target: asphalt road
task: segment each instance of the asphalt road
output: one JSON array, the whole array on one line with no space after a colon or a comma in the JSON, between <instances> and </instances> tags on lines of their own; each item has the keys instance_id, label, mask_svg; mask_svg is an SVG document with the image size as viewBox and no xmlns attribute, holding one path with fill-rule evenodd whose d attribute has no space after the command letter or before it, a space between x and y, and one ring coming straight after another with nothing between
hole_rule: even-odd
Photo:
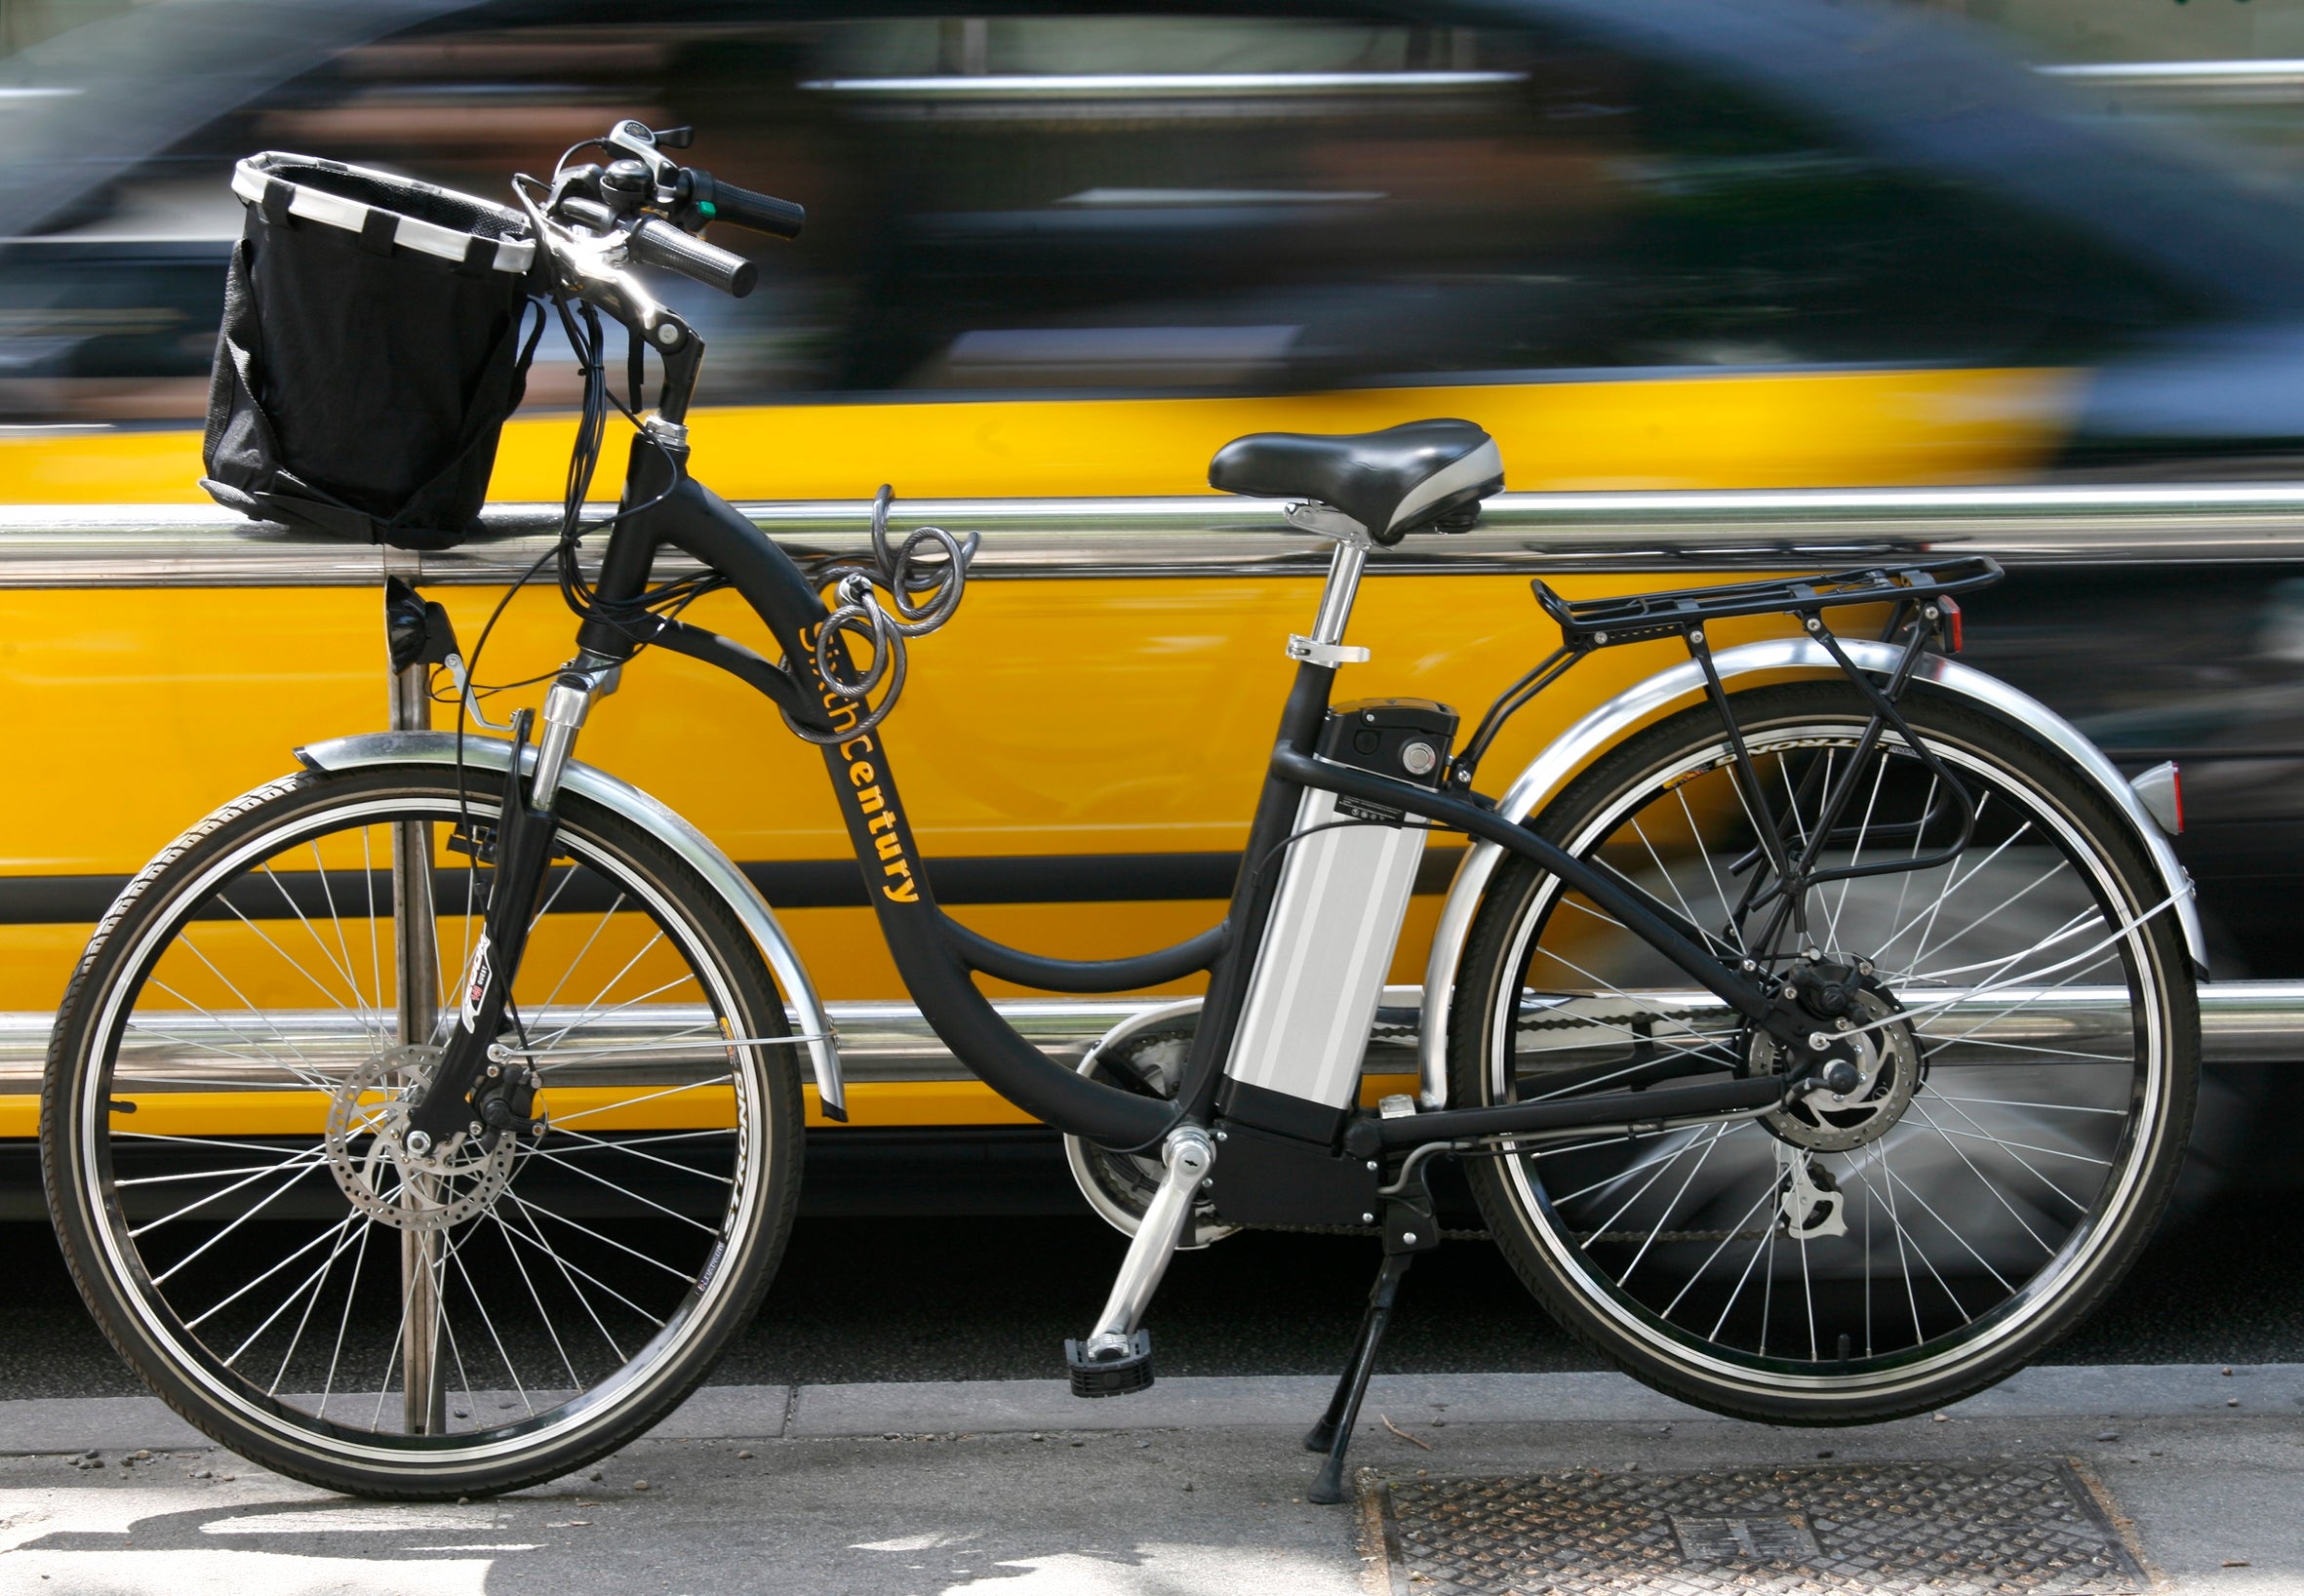
<instances>
[{"instance_id":1,"label":"asphalt road","mask_svg":"<svg viewBox=\"0 0 2304 1596\"><path fill-rule=\"evenodd\" d=\"M1043 1378L1060 1376L1060 1341L1087 1329L1109 1285L1122 1240L1093 1218L803 1219L765 1309L713 1377L725 1383ZM2304 1363L2304 1194L2230 1195L2162 1235L2103 1312L2054 1351L2051 1363ZM1376 1259L1372 1244L1350 1238L1247 1233L1175 1260L1151 1317L1162 1375L1332 1374L1347 1349ZM1409 1279L1383 1362L1396 1373L1543 1372L1602 1367L1540 1311L1487 1243L1456 1242L1424 1257ZM45 1226L0 1224L7 1284L0 1291L0 1398L130 1394L142 1389L93 1328Z\"/></svg>"}]
</instances>

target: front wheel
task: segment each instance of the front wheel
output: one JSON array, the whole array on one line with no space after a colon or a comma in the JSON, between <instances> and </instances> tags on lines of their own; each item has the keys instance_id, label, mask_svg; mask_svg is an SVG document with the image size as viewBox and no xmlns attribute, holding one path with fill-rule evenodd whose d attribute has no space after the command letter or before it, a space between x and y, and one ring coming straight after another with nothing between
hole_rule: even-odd
<instances>
[{"instance_id":1,"label":"front wheel","mask_svg":"<svg viewBox=\"0 0 2304 1596\"><path fill-rule=\"evenodd\" d=\"M436 1498L506 1491L553 1477L624 1444L682 1401L755 1309L786 1239L800 1173L801 1097L783 1006L744 930L692 867L616 815L564 792L560 827L492 1068L533 1072L535 1098L514 1130L472 1129L433 1147L403 1132L407 1098L429 1077L476 957L503 781L496 772L400 768L284 778L217 811L137 876L98 929L63 1002L49 1057L40 1126L49 1200L65 1257L95 1316L119 1351L174 1409L219 1443L283 1474L361 1496Z\"/></svg>"},{"instance_id":2,"label":"front wheel","mask_svg":"<svg viewBox=\"0 0 2304 1596\"><path fill-rule=\"evenodd\" d=\"M1686 1401L1732 1416L1781 1422L1863 1423L1934 1409L2002 1379L2086 1317L2147 1243L2181 1164L2193 1109L2199 1044L2194 978L2165 888L2123 819L2065 757L2021 730L1916 685L1900 706L1933 765L1894 734L1866 744L1867 706L1846 682L1764 687L1733 699L1757 778L1758 803L1733 778L1733 751L1709 706L1665 719L1608 753L1529 823L1570 854L1613 867L1706 934L1718 955L1782 981L1830 979L1840 1017L1815 1021L1859 1036L1860 1081L1837 1097L1819 1088L1769 1113L1632 1137L1593 1135L1508 1144L1468 1166L1491 1233L1533 1295L1623 1369ZM1470 930L1449 1038L1453 1101L1467 1105L1556 1098L1778 1068L1772 1046L1581 894L1521 859L1499 864ZM1898 866L1810 886L1798 908L1769 894L1767 832L1796 855L1816 840L1824 795L1844 785L1848 797L1815 853L1821 867ZM1947 775L1973 802L1973 832L1958 852L1960 813Z\"/></svg>"}]
</instances>

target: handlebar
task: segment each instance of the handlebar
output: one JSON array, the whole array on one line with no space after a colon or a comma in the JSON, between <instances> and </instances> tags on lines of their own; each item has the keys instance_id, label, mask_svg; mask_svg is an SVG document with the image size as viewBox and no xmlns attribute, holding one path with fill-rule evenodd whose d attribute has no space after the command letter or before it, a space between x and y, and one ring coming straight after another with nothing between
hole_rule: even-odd
<instances>
[{"instance_id":1,"label":"handlebar","mask_svg":"<svg viewBox=\"0 0 2304 1596\"><path fill-rule=\"evenodd\" d=\"M563 304L576 300L613 318L663 360L662 395L648 427L677 441L694 392L704 342L693 327L652 295L631 268L654 267L670 270L738 299L755 289L760 271L752 260L695 237L713 220L725 220L786 238L797 236L806 219L801 206L716 180L709 173L677 165L662 150L687 148L693 129L655 130L627 118L600 139L585 141L614 157L605 163L570 164L571 150L546 186L525 176L514 179L514 194L530 218L542 259L548 262L552 296Z\"/></svg>"},{"instance_id":2,"label":"handlebar","mask_svg":"<svg viewBox=\"0 0 2304 1596\"><path fill-rule=\"evenodd\" d=\"M590 234L554 245L547 228L546 244L559 254L609 251L606 257L576 268L577 275L591 275L617 259L672 270L734 297L742 298L757 285L758 269L749 259L696 238L711 221L725 221L787 239L798 236L807 217L802 206L720 180L707 171L678 166L662 150L687 147L694 135L689 128L654 131L636 120L623 120L594 143L616 158L605 164L565 165L555 172L540 217ZM616 297L629 299L636 288Z\"/></svg>"},{"instance_id":3,"label":"handlebar","mask_svg":"<svg viewBox=\"0 0 2304 1596\"><path fill-rule=\"evenodd\" d=\"M628 258L636 263L667 268L739 299L749 294L757 284L758 268L753 261L694 237L667 222L651 217L643 217L629 229L627 246Z\"/></svg>"}]
</instances>

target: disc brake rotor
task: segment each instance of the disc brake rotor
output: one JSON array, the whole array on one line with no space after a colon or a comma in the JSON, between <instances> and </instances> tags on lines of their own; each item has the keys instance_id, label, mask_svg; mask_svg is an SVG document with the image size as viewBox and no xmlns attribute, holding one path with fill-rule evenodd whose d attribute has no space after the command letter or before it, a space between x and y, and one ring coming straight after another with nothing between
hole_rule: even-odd
<instances>
[{"instance_id":1,"label":"disc brake rotor","mask_svg":"<svg viewBox=\"0 0 2304 1596\"><path fill-rule=\"evenodd\" d=\"M380 1224L403 1230L439 1230L482 1214L505 1188L516 1159L516 1137L501 1136L491 1148L459 1132L421 1157L409 1153L404 1140L409 1099L421 1087L438 1056L437 1048L406 1045L376 1056L358 1066L332 1094L324 1134L325 1158L335 1179L354 1208Z\"/></svg>"},{"instance_id":2,"label":"disc brake rotor","mask_svg":"<svg viewBox=\"0 0 2304 1596\"><path fill-rule=\"evenodd\" d=\"M1900 1119L1910 1103L1920 1077L1920 1049L1909 1022L1890 999L1868 988L1855 991L1848 1018L1856 1027L1869 1027L1848 1034L1860 1075L1855 1088L1837 1095L1819 1084L1762 1118L1775 1136L1795 1146L1820 1152L1846 1152L1864 1145L1886 1134ZM1754 1033L1749 1056L1756 1072L1772 1073L1779 1069L1779 1046L1764 1033Z\"/></svg>"}]
</instances>

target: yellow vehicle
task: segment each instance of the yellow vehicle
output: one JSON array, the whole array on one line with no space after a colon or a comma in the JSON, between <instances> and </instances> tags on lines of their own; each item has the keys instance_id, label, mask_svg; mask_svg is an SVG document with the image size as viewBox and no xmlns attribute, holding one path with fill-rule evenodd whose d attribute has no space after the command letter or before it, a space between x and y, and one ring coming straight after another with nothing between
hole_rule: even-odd
<instances>
[{"instance_id":1,"label":"yellow vehicle","mask_svg":"<svg viewBox=\"0 0 2304 1596\"><path fill-rule=\"evenodd\" d=\"M1554 494L1981 485L2267 441L2230 421L2109 401L2166 372L2166 341L2264 320L2285 235L2280 208L2197 175L2182 225L2128 201L2141 167L2110 134L2071 154L2072 122L1978 56L1935 63L2076 162L2046 177L2011 144L1987 163L1928 144L1882 91L1905 66L1844 52L1827 14L1768 60L1726 36L1632 37L1571 6L1482 20L1335 16L874 18L766 1L755 7L567 8L551 18L461 7L394 33L351 16L298 58L150 8L24 51L23 69L95 91L16 106L26 150L72 151L88 182L9 189L0 264L0 456L9 499L0 654L14 756L0 891L0 1008L9 1019L0 1135L27 1148L44 1019L111 894L195 813L276 773L297 742L388 718L377 582L407 574L473 639L536 542L568 455L566 351L548 345L498 455L495 538L427 556L287 542L206 507L197 430L236 209L224 179L231 158L260 146L315 149L481 190L599 125L604 105L713 128L715 166L815 208L811 244L761 259L765 288L739 304L674 297L712 339L714 408L693 419L697 459L779 536L854 548L875 486L894 480L901 517L983 532L982 582L891 727L915 753L913 801L945 900L991 936L1088 956L1164 941L1206 922L1228 882L1253 792L1224 775L1248 768L1286 674L1268 642L1312 591L1307 548L1264 509L1208 499L1204 461L1228 438L1259 428L1355 432L1435 414L1470 417L1498 438L1512 491L1448 554L1378 563L1357 624L1395 685L1464 706L1487 699L1541 626L1524 583L1537 570L1569 597L1768 562L1774 535L1613 509L1613 532ZM708 772L674 757L699 728L756 712L692 663L666 658L631 684L597 755L699 822L769 893L854 1044L854 1133L1002 1126L1017 1118L924 1041L867 924L831 811L787 745L748 739ZM1657 661L1624 650L1516 724L1496 759L1517 761ZM557 600L517 598L487 648L488 680L533 677L565 650ZM71 754L97 735L147 750L137 781L91 783ZM1132 1010L1044 1004L1034 1022L1076 1049ZM1424 879L1393 976L1414 983L1445 865ZM186 671L190 629L268 645ZM161 72L215 84L210 105L136 92ZM1369 1091L1392 1091L1410 1069L1379 1042ZM2244 937L2258 974L2284 974L2266 929ZM695 616L744 631L723 595Z\"/></svg>"}]
</instances>

